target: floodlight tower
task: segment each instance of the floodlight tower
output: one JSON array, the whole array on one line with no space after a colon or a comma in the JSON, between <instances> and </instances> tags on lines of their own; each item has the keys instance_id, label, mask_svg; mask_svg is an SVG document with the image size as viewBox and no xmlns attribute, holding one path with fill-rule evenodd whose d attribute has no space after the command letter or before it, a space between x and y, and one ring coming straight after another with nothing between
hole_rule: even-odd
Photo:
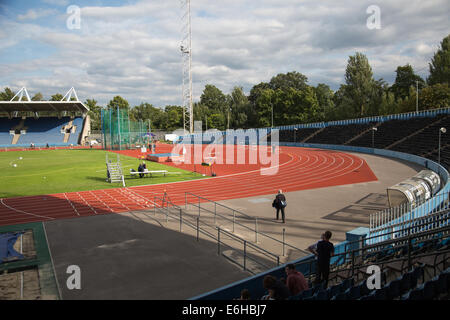
<instances>
[{"instance_id":1,"label":"floodlight tower","mask_svg":"<svg viewBox=\"0 0 450 320\"><path fill-rule=\"evenodd\" d=\"M180 48L181 50L183 67L182 86L183 119L184 133L187 131L192 134L194 129L193 124L193 114L192 91L192 75L191 68L192 62L191 39L191 25L190 4L190 0L180 0L182 9L182 39Z\"/></svg>"}]
</instances>

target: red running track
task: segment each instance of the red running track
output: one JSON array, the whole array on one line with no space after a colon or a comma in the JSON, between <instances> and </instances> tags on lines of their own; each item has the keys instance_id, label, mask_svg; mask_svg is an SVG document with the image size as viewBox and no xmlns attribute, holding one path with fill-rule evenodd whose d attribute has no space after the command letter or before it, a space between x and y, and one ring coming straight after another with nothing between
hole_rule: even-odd
<instances>
[{"instance_id":1,"label":"red running track","mask_svg":"<svg viewBox=\"0 0 450 320\"><path fill-rule=\"evenodd\" d=\"M377 181L376 177L364 160L356 156L337 151L301 148L280 147L278 171L275 175L262 175L260 169L267 173L267 167L260 164L231 164L213 165L214 169L218 176L213 178L154 185L78 192L0 199L0 225L9 225L58 219L97 215L149 209L153 208L153 200L155 195L161 197L165 191L173 203L180 205L185 203L185 192L187 191L214 201L264 195L274 195L279 188L286 192L364 182ZM157 146L157 153L168 151L163 149L171 147ZM193 169L193 165L181 164L180 168ZM120 152L139 157L139 152ZM172 162L171 166L178 166Z\"/></svg>"}]
</instances>

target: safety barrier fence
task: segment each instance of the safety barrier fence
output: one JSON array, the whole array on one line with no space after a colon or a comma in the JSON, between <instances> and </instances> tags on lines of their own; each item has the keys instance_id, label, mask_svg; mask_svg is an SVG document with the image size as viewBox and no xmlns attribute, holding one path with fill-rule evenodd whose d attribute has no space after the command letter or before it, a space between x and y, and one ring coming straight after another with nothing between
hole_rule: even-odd
<instances>
[{"instance_id":1,"label":"safety barrier fence","mask_svg":"<svg viewBox=\"0 0 450 320\"><path fill-rule=\"evenodd\" d=\"M395 231L393 234L389 233L382 237L376 237L377 241L381 241L388 240L402 230L411 226L415 226L419 222L425 219L432 221L437 217L441 217L442 212L446 212L445 210L450 208L448 192L443 194L439 194L426 201L421 205L415 208L406 203L397 207L389 208L379 212L371 214L369 218L369 236L376 236L388 231ZM423 228L431 229L440 227L449 223L448 218L448 211L438 222L428 224L422 228L416 227L411 230L415 233L425 231Z\"/></svg>"},{"instance_id":2,"label":"safety barrier fence","mask_svg":"<svg viewBox=\"0 0 450 320\"><path fill-rule=\"evenodd\" d=\"M450 253L450 250L444 246L443 249L435 252L424 252L428 247L424 246L419 248L415 246L422 242L431 241L433 245L450 236L450 226L446 226L429 231L414 234L411 230L418 226L412 226L403 230L407 233L400 237L380 243L370 244L371 239L363 237L362 239L355 241L345 241L337 246L330 266L332 276L330 280L334 278L342 279L354 277L360 270L369 265L376 265L390 263L401 262L402 266L400 271L406 270L410 270L416 260L420 258L435 255L434 266L440 263L444 263L443 269L447 268L446 262ZM193 300L212 300L231 299L238 296L241 290L245 288L249 290L255 297L262 296L265 290L262 287L262 282L265 276L269 274L278 278L285 277L284 271L284 267L277 267L262 273L195 297L191 298ZM310 278L314 277L316 270L316 261L313 254L290 263L293 263L298 271L302 272L306 278ZM437 257L444 255L444 259L437 261ZM424 224L435 223L435 221L431 222L423 221ZM434 251L432 246L427 249ZM386 250L392 250L389 254Z\"/></svg>"},{"instance_id":3,"label":"safety barrier fence","mask_svg":"<svg viewBox=\"0 0 450 320\"><path fill-rule=\"evenodd\" d=\"M170 220L179 222L179 229L181 233L184 225L188 227L196 234L196 237L198 242L201 234L217 243L218 253L226 258L239 265L249 272L254 273L251 268L248 268L249 263L256 264L256 268L260 270L265 270L270 267L279 266L280 262L280 256L232 233L208 222L202 219L200 215L194 216L188 213L180 207L172 203L170 200L156 196L153 196L153 209L155 216L157 212L164 214L167 224ZM225 254L226 249L232 250L232 254Z\"/></svg>"},{"instance_id":4,"label":"safety barrier fence","mask_svg":"<svg viewBox=\"0 0 450 320\"><path fill-rule=\"evenodd\" d=\"M258 218L250 216L240 211L219 203L189 192L185 192L185 208L192 206L198 209L198 216L200 217L202 211L213 216L214 224L216 224L218 217L224 220L221 221L231 224L231 229L233 233L236 231L237 227L241 227L243 231L254 233L255 243L262 243L264 240L265 245L276 248L280 247L281 255L285 256L287 248L300 253L308 255L308 252L286 242L285 236L286 230L285 228L282 229L281 240L277 239L258 229ZM211 205L209 209L205 207L205 202ZM204 201L203 206L202 205L202 200ZM220 209L224 209L221 213ZM243 223L247 221L247 225Z\"/></svg>"}]
</instances>

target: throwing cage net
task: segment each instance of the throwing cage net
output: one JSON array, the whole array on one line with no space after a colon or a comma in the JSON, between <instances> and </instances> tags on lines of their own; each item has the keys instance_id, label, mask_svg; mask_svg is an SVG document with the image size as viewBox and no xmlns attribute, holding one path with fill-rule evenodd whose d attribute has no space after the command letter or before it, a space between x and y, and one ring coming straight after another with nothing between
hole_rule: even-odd
<instances>
[{"instance_id":1,"label":"throwing cage net","mask_svg":"<svg viewBox=\"0 0 450 320\"><path fill-rule=\"evenodd\" d=\"M131 120L127 109L113 108L115 109L101 109L101 117L103 141L103 145L104 149L117 150L122 150L134 148L138 146L146 145L150 142L151 136L149 124L141 120L137 121Z\"/></svg>"}]
</instances>

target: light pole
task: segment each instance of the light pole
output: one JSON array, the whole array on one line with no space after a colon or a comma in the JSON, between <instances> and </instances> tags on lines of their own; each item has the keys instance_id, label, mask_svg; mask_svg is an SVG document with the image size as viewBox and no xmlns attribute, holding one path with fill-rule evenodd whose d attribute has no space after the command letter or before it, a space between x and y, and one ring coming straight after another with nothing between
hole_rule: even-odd
<instances>
[{"instance_id":1,"label":"light pole","mask_svg":"<svg viewBox=\"0 0 450 320\"><path fill-rule=\"evenodd\" d=\"M376 130L377 132L377 128L375 127L374 127L370 130L372 130L372 148L374 148L374 134Z\"/></svg>"},{"instance_id":2,"label":"light pole","mask_svg":"<svg viewBox=\"0 0 450 320\"><path fill-rule=\"evenodd\" d=\"M416 79L416 112L418 112L418 82Z\"/></svg>"},{"instance_id":3,"label":"light pole","mask_svg":"<svg viewBox=\"0 0 450 320\"><path fill-rule=\"evenodd\" d=\"M438 156L438 162L440 165L440 157L441 141L441 133L445 133L444 134L446 133L446 129L445 127L441 127L439 131L439 141Z\"/></svg>"},{"instance_id":4,"label":"light pole","mask_svg":"<svg viewBox=\"0 0 450 320\"><path fill-rule=\"evenodd\" d=\"M294 145L296 142L296 133L298 129L299 128L294 128Z\"/></svg>"},{"instance_id":5,"label":"light pole","mask_svg":"<svg viewBox=\"0 0 450 320\"><path fill-rule=\"evenodd\" d=\"M271 110L271 128L273 128L273 104L271 107L272 112Z\"/></svg>"}]
</instances>

